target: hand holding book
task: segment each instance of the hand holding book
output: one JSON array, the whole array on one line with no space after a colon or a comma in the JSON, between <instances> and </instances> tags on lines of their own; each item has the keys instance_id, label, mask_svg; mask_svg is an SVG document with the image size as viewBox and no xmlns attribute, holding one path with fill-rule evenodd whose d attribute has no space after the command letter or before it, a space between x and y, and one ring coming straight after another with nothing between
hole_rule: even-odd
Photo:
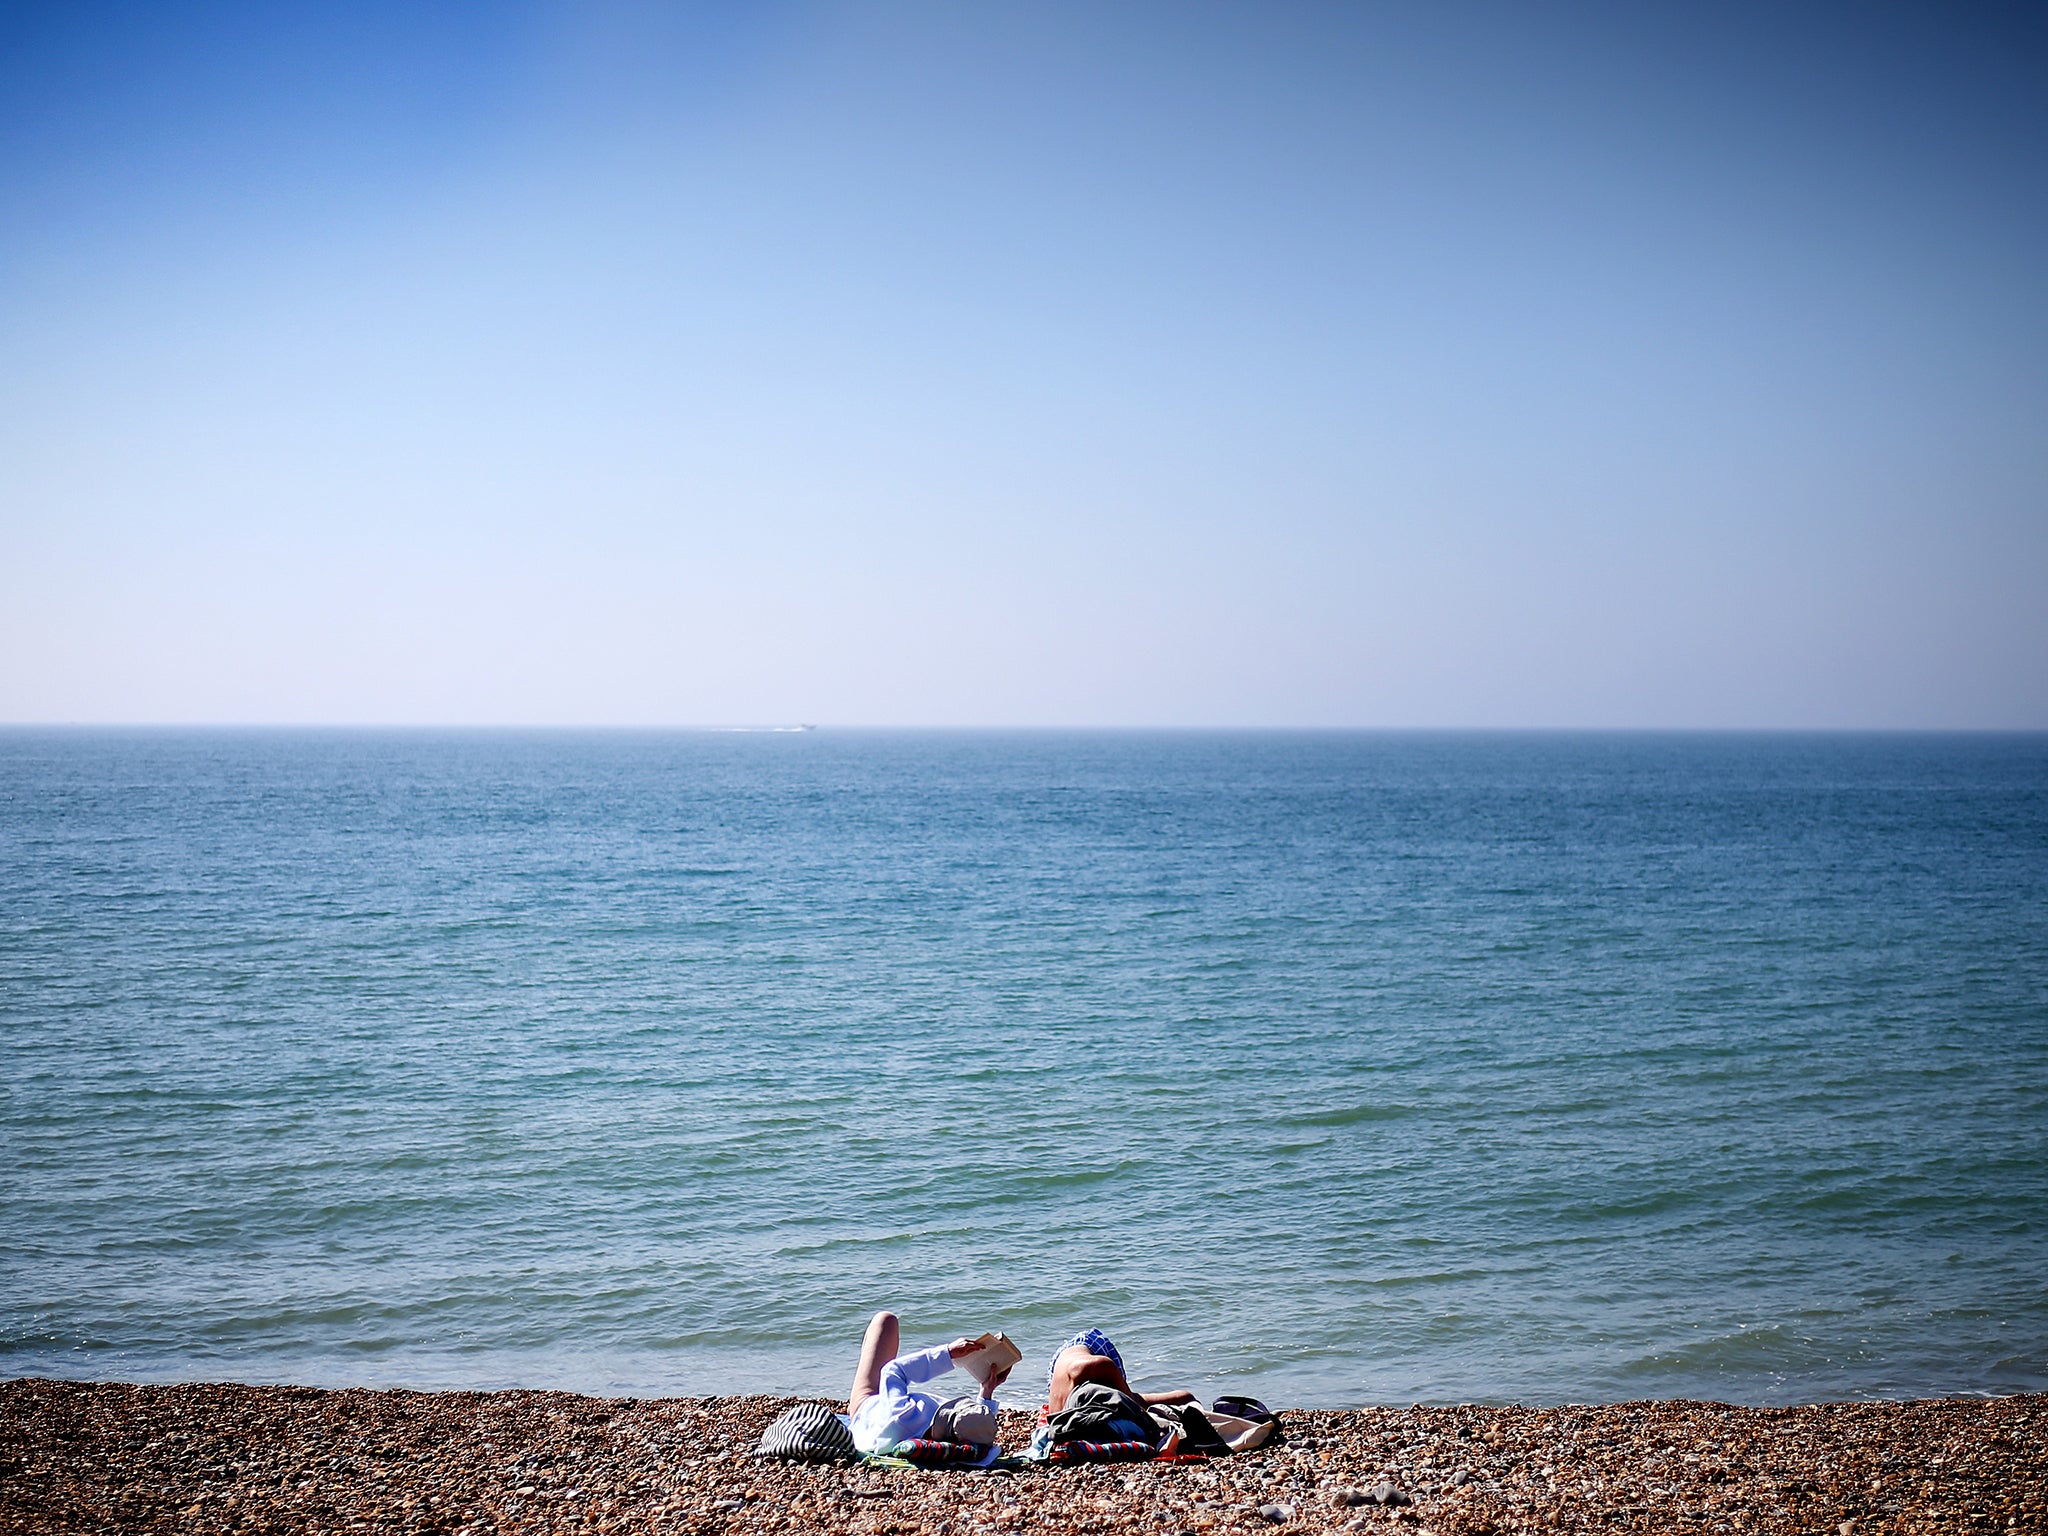
<instances>
[{"instance_id":1,"label":"hand holding book","mask_svg":"<svg viewBox=\"0 0 2048 1536\"><path fill-rule=\"evenodd\" d=\"M1011 1370L1022 1358L1021 1350L1002 1332L985 1333L977 1338L958 1340L948 1348L955 1364L981 1382L983 1398L990 1397L995 1388L1007 1378Z\"/></svg>"}]
</instances>

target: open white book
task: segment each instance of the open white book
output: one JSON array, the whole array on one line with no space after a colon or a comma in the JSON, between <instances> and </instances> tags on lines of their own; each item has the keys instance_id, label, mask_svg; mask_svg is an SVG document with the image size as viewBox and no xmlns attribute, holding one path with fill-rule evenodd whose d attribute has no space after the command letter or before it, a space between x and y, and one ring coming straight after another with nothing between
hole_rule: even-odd
<instances>
[{"instance_id":1,"label":"open white book","mask_svg":"<svg viewBox=\"0 0 2048 1536\"><path fill-rule=\"evenodd\" d=\"M955 1364L985 1386L995 1375L1021 1362L1022 1354L1005 1333L986 1333L971 1341L971 1351L957 1359Z\"/></svg>"}]
</instances>

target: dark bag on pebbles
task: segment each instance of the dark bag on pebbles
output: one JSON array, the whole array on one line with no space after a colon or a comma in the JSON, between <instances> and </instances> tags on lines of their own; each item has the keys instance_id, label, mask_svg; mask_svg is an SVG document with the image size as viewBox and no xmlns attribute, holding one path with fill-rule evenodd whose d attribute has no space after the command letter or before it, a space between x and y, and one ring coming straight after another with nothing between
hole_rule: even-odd
<instances>
[{"instance_id":1,"label":"dark bag on pebbles","mask_svg":"<svg viewBox=\"0 0 2048 1536\"><path fill-rule=\"evenodd\" d=\"M857 1453L850 1430L834 1411L820 1404L802 1403L790 1409L765 1429L754 1456L808 1462L831 1462L857 1459Z\"/></svg>"},{"instance_id":2,"label":"dark bag on pebbles","mask_svg":"<svg viewBox=\"0 0 2048 1536\"><path fill-rule=\"evenodd\" d=\"M1281 1437L1280 1417L1258 1400L1239 1396L1221 1396L1213 1401L1208 1417L1213 1430L1235 1451L1245 1451L1279 1441Z\"/></svg>"},{"instance_id":3,"label":"dark bag on pebbles","mask_svg":"<svg viewBox=\"0 0 2048 1536\"><path fill-rule=\"evenodd\" d=\"M1252 1398L1226 1395L1213 1399L1213 1407L1215 1412L1243 1419L1255 1423L1275 1420L1277 1416L1260 1401Z\"/></svg>"}]
</instances>

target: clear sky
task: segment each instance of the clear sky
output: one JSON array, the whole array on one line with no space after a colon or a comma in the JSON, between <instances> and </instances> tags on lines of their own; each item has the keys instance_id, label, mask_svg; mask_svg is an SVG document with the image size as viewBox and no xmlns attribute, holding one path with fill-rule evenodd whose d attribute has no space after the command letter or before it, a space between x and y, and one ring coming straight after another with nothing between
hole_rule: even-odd
<instances>
[{"instance_id":1,"label":"clear sky","mask_svg":"<svg viewBox=\"0 0 2048 1536\"><path fill-rule=\"evenodd\" d=\"M0 4L0 721L2048 727L2048 42L2037 7L1857 4L1198 3L237 3Z\"/></svg>"}]
</instances>

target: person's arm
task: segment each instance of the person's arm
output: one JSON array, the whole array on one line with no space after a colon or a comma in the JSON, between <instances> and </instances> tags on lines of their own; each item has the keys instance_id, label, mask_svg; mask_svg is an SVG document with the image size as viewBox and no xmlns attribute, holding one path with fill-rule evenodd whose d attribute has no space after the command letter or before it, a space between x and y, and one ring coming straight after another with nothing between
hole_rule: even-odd
<instances>
[{"instance_id":1,"label":"person's arm","mask_svg":"<svg viewBox=\"0 0 2048 1536\"><path fill-rule=\"evenodd\" d=\"M1197 1397L1190 1391L1183 1389L1165 1392L1141 1394L1141 1400L1148 1405L1159 1405L1189 1403L1198 1401Z\"/></svg>"},{"instance_id":2,"label":"person's arm","mask_svg":"<svg viewBox=\"0 0 2048 1536\"><path fill-rule=\"evenodd\" d=\"M978 1342L963 1337L953 1341L945 1347L950 1365L975 1352ZM1006 1381L1011 1372L1011 1368L1006 1368L980 1383L980 1395L983 1401L993 1402L996 1387ZM943 1373L936 1370L933 1374Z\"/></svg>"},{"instance_id":3,"label":"person's arm","mask_svg":"<svg viewBox=\"0 0 2048 1536\"><path fill-rule=\"evenodd\" d=\"M902 1355L891 1361L882 1374L884 1385L893 1384L898 1392L907 1391L910 1384L927 1381L952 1369L954 1364L953 1350L959 1345L957 1340L954 1345L938 1346Z\"/></svg>"},{"instance_id":4,"label":"person's arm","mask_svg":"<svg viewBox=\"0 0 2048 1536\"><path fill-rule=\"evenodd\" d=\"M994 1403L996 1389L1006 1381L1011 1373L1011 1368L1006 1367L981 1383L980 1395L983 1401Z\"/></svg>"}]
</instances>

